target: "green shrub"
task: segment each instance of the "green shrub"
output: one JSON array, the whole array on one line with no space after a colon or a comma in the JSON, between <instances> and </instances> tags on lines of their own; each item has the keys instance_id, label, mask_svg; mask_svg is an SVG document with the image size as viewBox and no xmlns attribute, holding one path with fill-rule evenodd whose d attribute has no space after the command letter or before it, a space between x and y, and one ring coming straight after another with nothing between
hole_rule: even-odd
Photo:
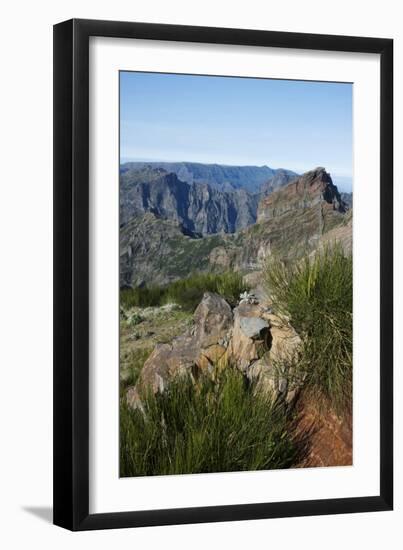
<instances>
[{"instance_id":1,"label":"green shrub","mask_svg":"<svg viewBox=\"0 0 403 550\"><path fill-rule=\"evenodd\" d=\"M247 384L245 378L236 369L226 368L215 381L205 377L201 378L195 386L188 377L182 377L172 382L163 394L149 395L144 399L144 412L129 409L123 399L120 412L120 473L121 477L136 476L217 472L287 468L294 464L298 453L296 444L291 437L285 409L260 393L254 393L254 387Z\"/></svg>"},{"instance_id":2,"label":"green shrub","mask_svg":"<svg viewBox=\"0 0 403 550\"><path fill-rule=\"evenodd\" d=\"M291 323L303 339L303 351L300 368L304 374L306 386L318 396L326 398L336 410L341 410L351 404L352 380L352 292L353 288L352 265L352 256L345 256L340 246L336 245L294 264L287 265L278 260L268 260L265 271L265 279L268 292L272 297L275 310L289 318Z\"/></svg>"},{"instance_id":3,"label":"green shrub","mask_svg":"<svg viewBox=\"0 0 403 550\"><path fill-rule=\"evenodd\" d=\"M201 300L204 292L209 291L213 292L216 291L216 275L205 273L196 273L184 279L179 280L172 283L166 288L166 294L165 298L166 302L176 303L184 309L188 311L193 311Z\"/></svg>"},{"instance_id":4,"label":"green shrub","mask_svg":"<svg viewBox=\"0 0 403 550\"><path fill-rule=\"evenodd\" d=\"M135 326L139 324L143 321L143 317L137 313L134 313L127 318L127 323L131 326Z\"/></svg>"},{"instance_id":5,"label":"green shrub","mask_svg":"<svg viewBox=\"0 0 403 550\"><path fill-rule=\"evenodd\" d=\"M245 291L249 292L250 287L244 283L242 275L237 272L228 272L223 274L218 278L217 285L217 293L224 297L228 303L232 306L236 305L239 299L240 294Z\"/></svg>"},{"instance_id":6,"label":"green shrub","mask_svg":"<svg viewBox=\"0 0 403 550\"><path fill-rule=\"evenodd\" d=\"M164 287L152 286L149 287L145 286L143 287L138 287L131 289L122 289L120 292L120 305L125 309L129 309L132 307L143 307L156 306L160 305L164 292Z\"/></svg>"},{"instance_id":7,"label":"green shrub","mask_svg":"<svg viewBox=\"0 0 403 550\"><path fill-rule=\"evenodd\" d=\"M168 285L160 287L156 286L146 287L148 286L121 290L120 298L122 308L127 309L134 307L139 307L160 306L167 303L175 303L181 306L184 310L193 312L201 300L205 291L215 292L221 295L232 305L236 305L238 299L241 292L249 290L249 287L242 282L242 277L239 273L229 272L220 274L206 273L196 273L184 279L172 282Z\"/></svg>"}]
</instances>

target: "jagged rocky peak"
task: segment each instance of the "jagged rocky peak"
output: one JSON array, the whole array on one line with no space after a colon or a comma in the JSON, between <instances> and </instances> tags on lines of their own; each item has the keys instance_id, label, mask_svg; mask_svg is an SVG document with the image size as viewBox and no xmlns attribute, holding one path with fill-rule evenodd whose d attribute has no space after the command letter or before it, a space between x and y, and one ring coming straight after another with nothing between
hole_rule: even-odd
<instances>
[{"instance_id":1,"label":"jagged rocky peak","mask_svg":"<svg viewBox=\"0 0 403 550\"><path fill-rule=\"evenodd\" d=\"M344 214L348 208L347 204L343 201L337 188L333 183L330 175L322 166L315 169L305 173L292 181L284 187L275 191L260 201L258 209L257 221L260 222L272 219L292 210L309 208L318 204L323 203L324 208L330 209Z\"/></svg>"}]
</instances>

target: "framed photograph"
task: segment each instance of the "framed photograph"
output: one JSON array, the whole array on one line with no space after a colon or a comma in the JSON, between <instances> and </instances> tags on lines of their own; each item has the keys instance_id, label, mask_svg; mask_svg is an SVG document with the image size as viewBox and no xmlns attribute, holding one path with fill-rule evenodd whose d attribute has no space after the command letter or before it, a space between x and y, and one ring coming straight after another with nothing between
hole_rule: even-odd
<instances>
[{"instance_id":1,"label":"framed photograph","mask_svg":"<svg viewBox=\"0 0 403 550\"><path fill-rule=\"evenodd\" d=\"M393 40L385 39L72 19L54 26L54 524L73 530L82 530L391 510L393 505L393 279Z\"/></svg>"}]
</instances>

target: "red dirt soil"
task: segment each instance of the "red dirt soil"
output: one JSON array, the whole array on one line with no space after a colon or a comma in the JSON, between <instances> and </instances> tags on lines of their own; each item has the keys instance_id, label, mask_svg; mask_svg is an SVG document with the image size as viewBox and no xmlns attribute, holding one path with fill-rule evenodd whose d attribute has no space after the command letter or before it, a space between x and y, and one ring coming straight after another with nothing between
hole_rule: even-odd
<instances>
[{"instance_id":1,"label":"red dirt soil","mask_svg":"<svg viewBox=\"0 0 403 550\"><path fill-rule=\"evenodd\" d=\"M305 445L306 450L304 459L299 463L297 467L312 467L343 466L352 465L352 416L350 412L341 417L336 415L329 407L319 406L312 399L303 394L298 401L297 408L296 433L307 441Z\"/></svg>"}]
</instances>

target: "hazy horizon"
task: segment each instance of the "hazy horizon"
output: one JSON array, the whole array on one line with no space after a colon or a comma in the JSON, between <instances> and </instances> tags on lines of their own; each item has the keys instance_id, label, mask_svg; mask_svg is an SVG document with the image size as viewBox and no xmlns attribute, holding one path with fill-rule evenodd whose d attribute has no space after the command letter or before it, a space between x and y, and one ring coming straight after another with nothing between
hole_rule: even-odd
<instances>
[{"instance_id":1,"label":"hazy horizon","mask_svg":"<svg viewBox=\"0 0 403 550\"><path fill-rule=\"evenodd\" d=\"M205 163L193 160L175 160L140 158L120 158L120 164L131 163L129 162L148 163L189 163L198 164L215 165L240 167L251 166L263 167L265 166L275 170L282 169L292 170L292 168L281 166L270 166L266 163L261 165L230 164L218 163ZM352 192L352 177L337 174L333 174L329 172L334 184L337 186L339 191L348 193ZM314 166L310 169L312 170L317 167ZM298 174L302 174L304 172L297 172Z\"/></svg>"},{"instance_id":2,"label":"hazy horizon","mask_svg":"<svg viewBox=\"0 0 403 550\"><path fill-rule=\"evenodd\" d=\"M352 169L352 85L347 83L314 82L250 78L185 75L135 72L120 72L120 148L121 162L193 162L234 166L265 166L288 169L301 174L318 166L324 166L340 190L351 191Z\"/></svg>"}]
</instances>

